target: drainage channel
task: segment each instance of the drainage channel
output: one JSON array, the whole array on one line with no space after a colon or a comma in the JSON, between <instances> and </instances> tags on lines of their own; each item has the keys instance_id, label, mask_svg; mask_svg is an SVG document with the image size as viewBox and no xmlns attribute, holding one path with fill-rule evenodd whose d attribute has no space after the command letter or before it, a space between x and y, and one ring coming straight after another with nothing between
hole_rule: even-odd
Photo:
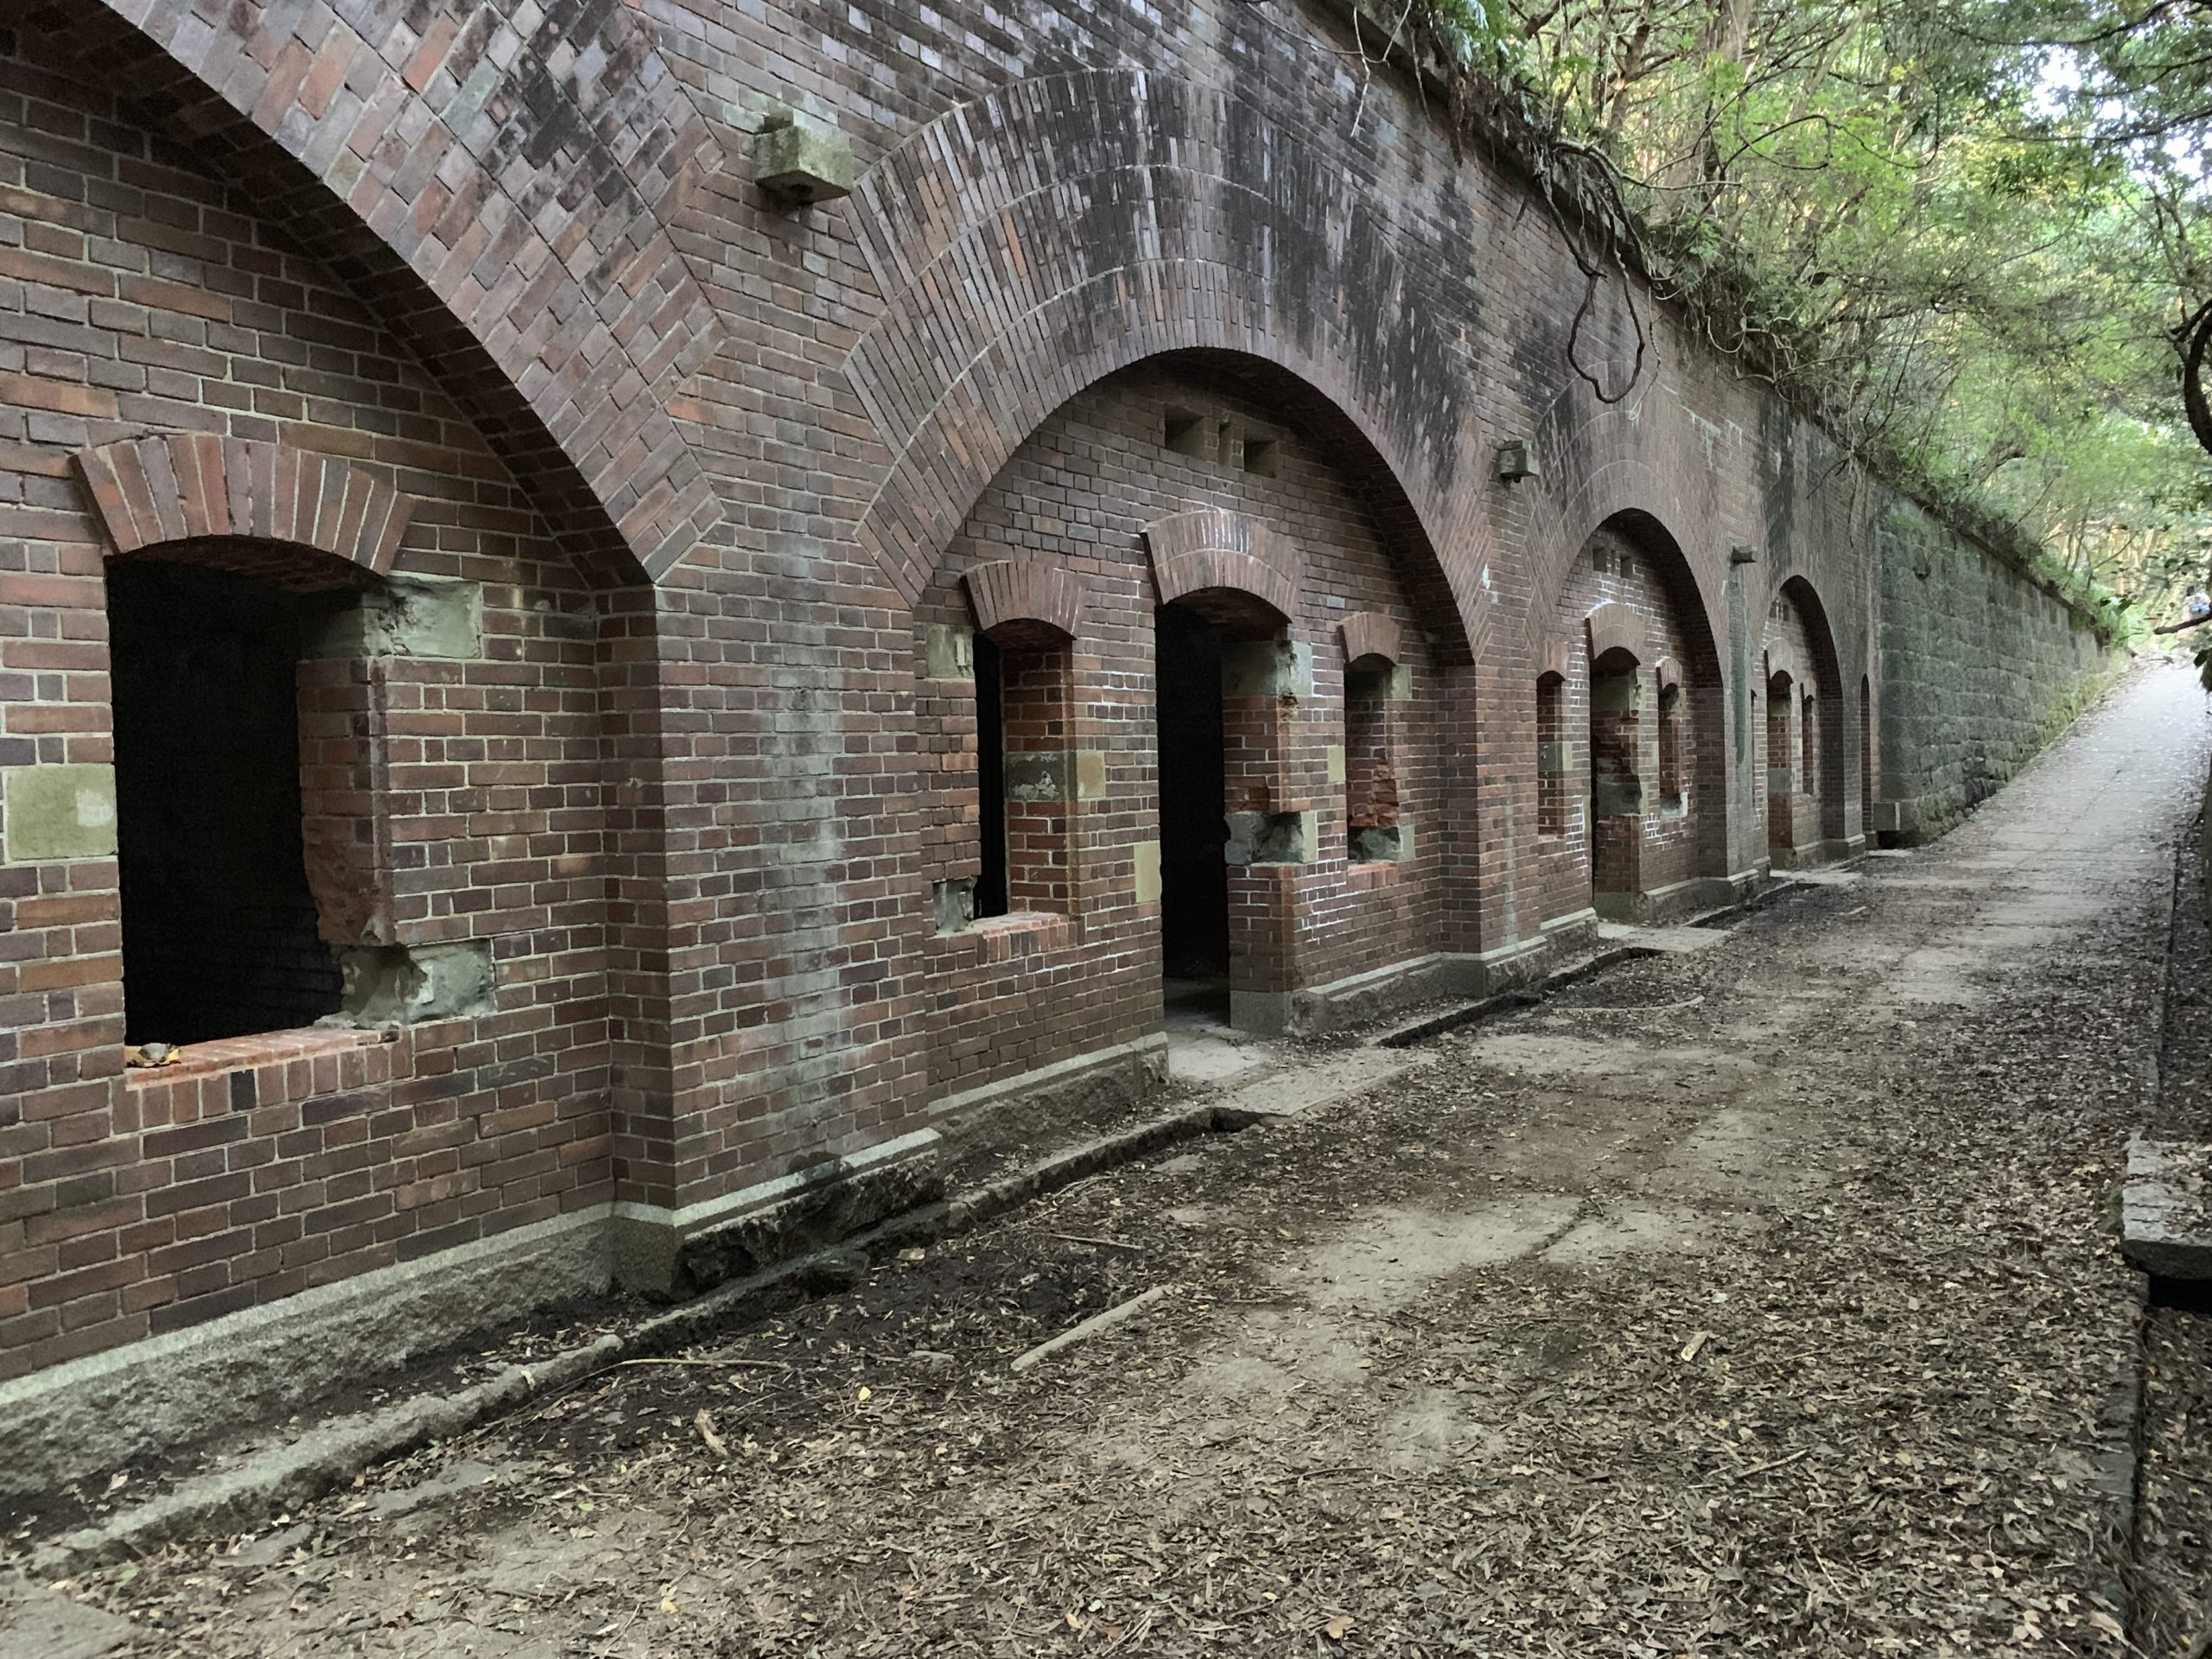
<instances>
[{"instance_id":1,"label":"drainage channel","mask_svg":"<svg viewBox=\"0 0 2212 1659\"><path fill-rule=\"evenodd\" d=\"M1561 970L1531 987L1516 988L1393 1031L1376 1039L1374 1046L1393 1049L1413 1047L1449 1033L1462 1030L1504 1014L1541 1005L1556 993L1627 962L1663 956L1669 953L1647 946L1628 945L1601 952L1584 962Z\"/></svg>"}]
</instances>

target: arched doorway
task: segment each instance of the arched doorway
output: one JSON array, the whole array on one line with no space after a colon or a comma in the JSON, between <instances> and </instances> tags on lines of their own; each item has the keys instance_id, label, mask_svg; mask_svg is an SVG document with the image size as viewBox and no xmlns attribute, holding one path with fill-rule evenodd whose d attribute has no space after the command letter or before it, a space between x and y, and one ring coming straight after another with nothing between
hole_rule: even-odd
<instances>
[{"instance_id":1,"label":"arched doorway","mask_svg":"<svg viewBox=\"0 0 2212 1659\"><path fill-rule=\"evenodd\" d=\"M1287 987L1288 893L1281 878L1303 868L1313 855L1312 814L1286 808L1287 702L1309 690L1306 662L1290 642L1287 617L1252 591L1218 587L1174 592L1172 575L1160 583L1164 601L1155 610L1155 721L1160 859L1160 932L1163 1006L1171 1015L1268 1029L1276 1022L1256 1015L1254 1005L1280 995Z\"/></svg>"},{"instance_id":2,"label":"arched doorway","mask_svg":"<svg viewBox=\"0 0 2212 1659\"><path fill-rule=\"evenodd\" d=\"M1859 827L1862 836L1870 836L1873 815L1875 763L1874 730L1870 677L1862 676L1859 693Z\"/></svg>"},{"instance_id":3,"label":"arched doorway","mask_svg":"<svg viewBox=\"0 0 2212 1659\"><path fill-rule=\"evenodd\" d=\"M1537 846L1548 920L1587 908L1611 920L1646 921L1724 900L1728 869L1725 730L1719 657L1700 593L1678 543L1649 514L1627 511L1608 517L1589 537L1565 575L1554 606L1554 632L1537 676Z\"/></svg>"},{"instance_id":4,"label":"arched doorway","mask_svg":"<svg viewBox=\"0 0 2212 1659\"><path fill-rule=\"evenodd\" d=\"M1165 1002L1172 1013L1204 1014L1226 1022L1230 1007L1229 867L1224 855L1228 837L1222 664L1225 632L1190 606L1169 604L1155 611L1155 726L1158 761L1161 961Z\"/></svg>"},{"instance_id":5,"label":"arched doorway","mask_svg":"<svg viewBox=\"0 0 2212 1659\"><path fill-rule=\"evenodd\" d=\"M1770 602L1764 639L1769 760L1766 810L1770 858L1779 868L1792 868L1841 856L1845 848L1850 770L1845 722L1845 691L1831 631L1818 595L1804 578L1793 575L1781 585ZM1864 701L1862 695L1862 778L1866 768Z\"/></svg>"},{"instance_id":6,"label":"arched doorway","mask_svg":"<svg viewBox=\"0 0 2212 1659\"><path fill-rule=\"evenodd\" d=\"M1642 858L1645 798L1641 764L1644 687L1637 658L1625 647L1613 646L1595 659L1591 665L1589 709L1591 884L1593 906L1603 914L1643 892Z\"/></svg>"}]
</instances>

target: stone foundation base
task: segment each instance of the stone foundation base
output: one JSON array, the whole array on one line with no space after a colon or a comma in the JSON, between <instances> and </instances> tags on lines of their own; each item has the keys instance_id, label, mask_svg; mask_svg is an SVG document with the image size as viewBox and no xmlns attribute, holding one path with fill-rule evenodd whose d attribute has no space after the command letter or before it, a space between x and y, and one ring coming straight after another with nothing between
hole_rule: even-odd
<instances>
[{"instance_id":1,"label":"stone foundation base","mask_svg":"<svg viewBox=\"0 0 2212 1659\"><path fill-rule=\"evenodd\" d=\"M527 1226L397 1266L378 1269L171 1333L149 1338L0 1385L0 1495L31 1495L290 1412L342 1388L449 1347L466 1336L550 1304L606 1293L611 1281L607 1205Z\"/></svg>"},{"instance_id":2,"label":"stone foundation base","mask_svg":"<svg viewBox=\"0 0 2212 1659\"><path fill-rule=\"evenodd\" d=\"M822 1247L943 1196L937 1130L924 1130L703 1203L676 1209L625 1201L612 1205L611 1247L615 1281L624 1288L654 1297L685 1297Z\"/></svg>"}]
</instances>

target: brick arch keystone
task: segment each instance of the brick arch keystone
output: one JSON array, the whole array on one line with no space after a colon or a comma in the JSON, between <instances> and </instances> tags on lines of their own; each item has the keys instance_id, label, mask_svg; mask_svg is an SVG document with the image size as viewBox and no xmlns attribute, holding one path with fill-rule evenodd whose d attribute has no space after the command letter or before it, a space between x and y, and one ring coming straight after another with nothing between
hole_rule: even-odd
<instances>
[{"instance_id":1,"label":"brick arch keystone","mask_svg":"<svg viewBox=\"0 0 2212 1659\"><path fill-rule=\"evenodd\" d=\"M220 537L242 537L313 550L371 576L388 574L415 504L387 481L338 457L263 442L198 434L172 434L113 443L77 452L74 461L118 556L137 554L166 544Z\"/></svg>"},{"instance_id":2,"label":"brick arch keystone","mask_svg":"<svg viewBox=\"0 0 2212 1659\"><path fill-rule=\"evenodd\" d=\"M1082 631L1084 595L1081 580L1063 567L1038 561L994 561L971 568L963 578L980 631L987 634L1009 626L1049 629L1065 639L1074 639Z\"/></svg>"},{"instance_id":3,"label":"brick arch keystone","mask_svg":"<svg viewBox=\"0 0 2212 1659\"><path fill-rule=\"evenodd\" d=\"M1148 526L1144 534L1153 568L1158 602L1162 605L1205 591L1226 589L1261 600L1287 621L1296 617L1300 575L1296 550L1290 542L1250 515L1222 509L1198 509L1170 516Z\"/></svg>"},{"instance_id":4,"label":"brick arch keystone","mask_svg":"<svg viewBox=\"0 0 2212 1659\"><path fill-rule=\"evenodd\" d=\"M1535 665L1539 679L1549 676L1555 676L1565 681L1572 669L1573 652L1569 643L1552 634L1542 641L1535 655Z\"/></svg>"},{"instance_id":5,"label":"brick arch keystone","mask_svg":"<svg viewBox=\"0 0 2212 1659\"><path fill-rule=\"evenodd\" d=\"M151 0L63 0L86 33L110 14L160 51L130 71L143 93L177 106L181 133L219 135L312 245L367 248L419 294L417 330L465 338L505 385L493 395L537 430L520 448L550 448L610 526L607 533L646 575L663 575L722 518L710 480L667 407L669 395L715 351L719 330L711 301L669 234L681 178L715 162L718 141L661 56L652 27L637 7L589 0L493 0L470 8L440 0L404 7L387 0L241 0L220 5L157 4ZM269 166L248 154L264 140L289 167Z\"/></svg>"},{"instance_id":6,"label":"brick arch keystone","mask_svg":"<svg viewBox=\"0 0 2212 1659\"><path fill-rule=\"evenodd\" d=\"M1589 638L1589 662L1593 665L1607 652L1618 649L1628 652L1642 665L1649 657L1646 630L1641 618L1630 607L1617 601L1607 601L1595 607L1586 618Z\"/></svg>"},{"instance_id":7,"label":"brick arch keystone","mask_svg":"<svg viewBox=\"0 0 2212 1659\"><path fill-rule=\"evenodd\" d=\"M972 502L1022 441L1058 407L1102 378L1153 356L1197 351L1263 360L1301 382L1347 429L1346 467L1380 501L1440 661L1471 662L1494 602L1480 587L1490 533L1480 493L1458 485L1480 474L1484 443L1454 350L1437 332L1428 296L1447 280L1430 252L1398 237L1357 184L1363 170L1329 138L1281 126L1227 90L1131 69L1044 76L999 88L918 130L868 169L848 203L857 240L885 303L844 359L845 378L886 454L886 467L856 535L892 590L912 604Z\"/></svg>"},{"instance_id":8,"label":"brick arch keystone","mask_svg":"<svg viewBox=\"0 0 2212 1659\"><path fill-rule=\"evenodd\" d=\"M1399 623L1385 614L1370 611L1357 613L1346 617L1338 626L1347 665L1367 658L1377 658L1395 665L1402 660L1402 631Z\"/></svg>"}]
</instances>

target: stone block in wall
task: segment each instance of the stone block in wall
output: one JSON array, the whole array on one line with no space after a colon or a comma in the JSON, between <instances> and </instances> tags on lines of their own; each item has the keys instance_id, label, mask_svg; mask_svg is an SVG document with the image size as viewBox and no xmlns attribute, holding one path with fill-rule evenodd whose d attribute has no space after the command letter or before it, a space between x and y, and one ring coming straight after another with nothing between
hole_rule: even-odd
<instances>
[{"instance_id":1,"label":"stone block in wall","mask_svg":"<svg viewBox=\"0 0 2212 1659\"><path fill-rule=\"evenodd\" d=\"M1162 893L1161 864L1161 849L1158 841L1147 841L1136 844L1132 849L1134 899L1139 905L1155 903L1160 899Z\"/></svg>"},{"instance_id":2,"label":"stone block in wall","mask_svg":"<svg viewBox=\"0 0 2212 1659\"><path fill-rule=\"evenodd\" d=\"M54 764L0 769L0 859L10 864L41 863L113 857L118 849L116 783L113 767L104 764ZM190 787L190 779L179 779L179 787Z\"/></svg>"},{"instance_id":3,"label":"stone block in wall","mask_svg":"<svg viewBox=\"0 0 2212 1659\"><path fill-rule=\"evenodd\" d=\"M1034 803L1059 802L1073 798L1077 764L1076 753L1065 749L1013 752L1004 757L1004 781L1007 796L1010 801Z\"/></svg>"},{"instance_id":4,"label":"stone block in wall","mask_svg":"<svg viewBox=\"0 0 2212 1659\"><path fill-rule=\"evenodd\" d=\"M1411 822L1402 815L1393 824L1363 826L1353 830L1351 836L1351 860L1355 862L1400 862L1411 859L1414 852L1414 830Z\"/></svg>"},{"instance_id":5,"label":"stone block in wall","mask_svg":"<svg viewBox=\"0 0 2212 1659\"><path fill-rule=\"evenodd\" d=\"M835 127L807 116L788 115L773 118L752 139L755 182L764 190L801 206L849 195L859 179L859 166L849 141Z\"/></svg>"}]
</instances>

